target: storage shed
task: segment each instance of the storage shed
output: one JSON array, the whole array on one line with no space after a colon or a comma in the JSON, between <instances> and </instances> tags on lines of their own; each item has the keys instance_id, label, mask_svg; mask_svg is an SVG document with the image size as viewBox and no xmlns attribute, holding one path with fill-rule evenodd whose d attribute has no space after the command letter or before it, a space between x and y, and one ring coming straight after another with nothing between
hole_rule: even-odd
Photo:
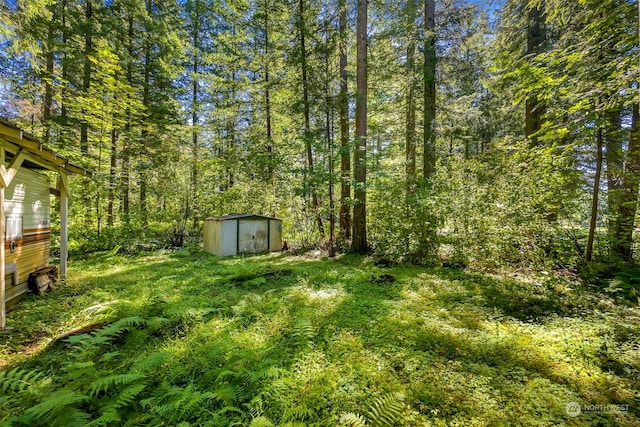
<instances>
[{"instance_id":1,"label":"storage shed","mask_svg":"<svg viewBox=\"0 0 640 427\"><path fill-rule=\"evenodd\" d=\"M220 256L231 256L246 253L254 253L280 251L282 247L282 221L277 218L252 214L233 214L217 217L212 217L205 219L203 236L204 244L204 250L209 253Z\"/></svg>"},{"instance_id":2,"label":"storage shed","mask_svg":"<svg viewBox=\"0 0 640 427\"><path fill-rule=\"evenodd\" d=\"M0 330L5 330L6 322L6 304L11 303L27 292L29 276L35 272L34 279L38 288L47 277L40 277L40 272L44 276L52 273L52 268L47 268L50 254L50 195L60 196L60 276L63 281L66 277L67 261L69 175L76 174L91 176L89 171L73 164L47 147L6 119L0 117L0 236L4 236L4 244L0 244ZM52 171L58 175L56 188L50 188L49 177L42 171Z\"/></svg>"}]
</instances>

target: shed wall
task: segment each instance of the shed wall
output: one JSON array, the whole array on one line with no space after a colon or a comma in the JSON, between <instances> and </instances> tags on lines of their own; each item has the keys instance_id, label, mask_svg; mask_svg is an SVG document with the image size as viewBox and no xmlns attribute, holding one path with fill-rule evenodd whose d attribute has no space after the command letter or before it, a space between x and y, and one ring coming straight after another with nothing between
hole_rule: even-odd
<instances>
[{"instance_id":1,"label":"shed wall","mask_svg":"<svg viewBox=\"0 0 640 427\"><path fill-rule=\"evenodd\" d=\"M218 221L221 225L221 237L220 256L232 256L237 254L237 225L238 220L227 220L225 221Z\"/></svg>"},{"instance_id":2,"label":"shed wall","mask_svg":"<svg viewBox=\"0 0 640 427\"><path fill-rule=\"evenodd\" d=\"M220 256L220 233L222 222L220 221L204 221L204 229L202 237L204 250L209 253Z\"/></svg>"},{"instance_id":3,"label":"shed wall","mask_svg":"<svg viewBox=\"0 0 640 427\"><path fill-rule=\"evenodd\" d=\"M248 219L246 220L239 220L239 253L260 253L268 250L268 227L269 219Z\"/></svg>"},{"instance_id":4,"label":"shed wall","mask_svg":"<svg viewBox=\"0 0 640 427\"><path fill-rule=\"evenodd\" d=\"M269 244L271 252L280 251L282 250L282 237L281 226L282 222L279 220L273 220L273 219L269 221L270 233L269 231L270 244Z\"/></svg>"}]
</instances>

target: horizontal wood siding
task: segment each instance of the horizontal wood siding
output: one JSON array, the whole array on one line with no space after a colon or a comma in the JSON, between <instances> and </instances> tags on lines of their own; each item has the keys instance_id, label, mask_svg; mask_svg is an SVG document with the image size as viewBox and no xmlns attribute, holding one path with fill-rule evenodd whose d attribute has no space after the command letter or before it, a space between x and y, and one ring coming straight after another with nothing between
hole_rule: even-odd
<instances>
[{"instance_id":1,"label":"horizontal wood siding","mask_svg":"<svg viewBox=\"0 0 640 427\"><path fill-rule=\"evenodd\" d=\"M22 219L21 236L10 239L5 239L5 263L16 262L19 278L19 284L12 283L12 275L6 276L6 300L9 306L13 305L10 302L26 292L29 274L37 268L49 264L50 248L50 199L48 178L44 175L21 167L12 182L5 192L5 213L7 218ZM14 248L11 253L12 243Z\"/></svg>"}]
</instances>

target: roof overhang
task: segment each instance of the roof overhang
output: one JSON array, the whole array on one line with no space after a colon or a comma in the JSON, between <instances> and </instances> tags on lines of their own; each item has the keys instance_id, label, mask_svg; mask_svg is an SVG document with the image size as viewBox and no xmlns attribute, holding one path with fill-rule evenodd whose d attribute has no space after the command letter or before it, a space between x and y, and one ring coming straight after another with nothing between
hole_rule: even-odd
<instances>
[{"instance_id":1,"label":"roof overhang","mask_svg":"<svg viewBox=\"0 0 640 427\"><path fill-rule=\"evenodd\" d=\"M32 168L50 170L56 172L63 172L69 174L77 174L90 177L93 174L88 170L72 163L66 158L55 152L41 143L34 137L21 129L7 119L0 117L0 146L4 147L12 156L21 153L24 157L26 162L25 166L31 166Z\"/></svg>"},{"instance_id":2,"label":"roof overhang","mask_svg":"<svg viewBox=\"0 0 640 427\"><path fill-rule=\"evenodd\" d=\"M251 219L262 220L267 219L272 220L276 220L280 221L280 219L278 218L263 215L255 214L230 214L221 216L205 218L205 221L222 221L240 219L245 219L249 220Z\"/></svg>"}]
</instances>

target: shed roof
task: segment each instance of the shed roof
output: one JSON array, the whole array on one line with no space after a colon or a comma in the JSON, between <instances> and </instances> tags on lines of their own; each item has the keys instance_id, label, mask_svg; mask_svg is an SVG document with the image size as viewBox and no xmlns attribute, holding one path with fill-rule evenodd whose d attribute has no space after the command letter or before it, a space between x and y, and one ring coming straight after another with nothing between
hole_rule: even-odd
<instances>
[{"instance_id":1,"label":"shed roof","mask_svg":"<svg viewBox=\"0 0 640 427\"><path fill-rule=\"evenodd\" d=\"M221 221L237 219L266 219L281 220L278 218L272 217L256 214L230 214L226 215L206 218L206 220Z\"/></svg>"},{"instance_id":2,"label":"shed roof","mask_svg":"<svg viewBox=\"0 0 640 427\"><path fill-rule=\"evenodd\" d=\"M33 136L19 128L19 127L4 117L0 117L0 143L6 148L12 151L11 155L21 151L26 154L26 166L37 169L56 170L61 169L70 174L73 173L88 176L92 175L90 171L80 166L73 164L66 158L55 152L41 143Z\"/></svg>"}]
</instances>

